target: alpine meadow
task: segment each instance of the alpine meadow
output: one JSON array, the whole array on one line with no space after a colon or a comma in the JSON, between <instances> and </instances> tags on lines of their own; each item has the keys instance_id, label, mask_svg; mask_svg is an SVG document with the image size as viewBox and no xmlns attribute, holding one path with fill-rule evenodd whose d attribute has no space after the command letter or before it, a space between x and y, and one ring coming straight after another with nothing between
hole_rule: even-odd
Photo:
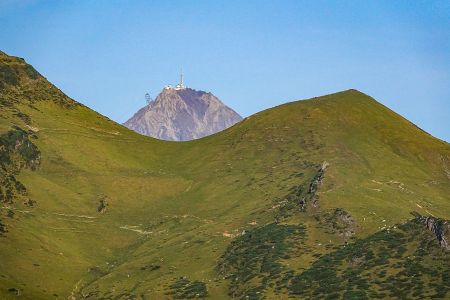
<instances>
[{"instance_id":1,"label":"alpine meadow","mask_svg":"<svg viewBox=\"0 0 450 300\"><path fill-rule=\"evenodd\" d=\"M137 134L68 97L22 59L0 52L0 162L1 166L0 267L0 299L183 299L187 298L236 299L393 299L450 298L450 222L450 165L450 145L430 135L367 95L353 89L315 98L288 103L255 114L223 131L200 139L184 142L163 141Z\"/></svg>"}]
</instances>

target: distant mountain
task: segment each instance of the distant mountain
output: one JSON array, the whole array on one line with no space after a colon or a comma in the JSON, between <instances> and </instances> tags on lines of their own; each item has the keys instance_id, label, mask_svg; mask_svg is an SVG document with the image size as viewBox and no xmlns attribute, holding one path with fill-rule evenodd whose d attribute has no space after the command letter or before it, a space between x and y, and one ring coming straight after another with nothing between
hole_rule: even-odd
<instances>
[{"instance_id":1,"label":"distant mountain","mask_svg":"<svg viewBox=\"0 0 450 300\"><path fill-rule=\"evenodd\" d=\"M159 94L155 101L150 102L148 105L140 109L134 116L123 124L130 129L142 134L164 140L183 141L196 139L219 132L229 127L242 120L242 117L233 110L225 105L213 94L188 88L181 87L178 84L177 88L167 87Z\"/></svg>"}]
</instances>

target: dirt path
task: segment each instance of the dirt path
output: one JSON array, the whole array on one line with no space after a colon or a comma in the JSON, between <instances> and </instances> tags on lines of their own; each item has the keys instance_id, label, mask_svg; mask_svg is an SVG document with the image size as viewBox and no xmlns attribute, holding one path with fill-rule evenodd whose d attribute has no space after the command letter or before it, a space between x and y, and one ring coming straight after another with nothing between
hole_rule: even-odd
<instances>
[{"instance_id":1,"label":"dirt path","mask_svg":"<svg viewBox=\"0 0 450 300\"><path fill-rule=\"evenodd\" d=\"M54 212L53 214L55 215L69 217L83 218L90 219L95 219L98 217L83 215L76 215L72 214L56 213Z\"/></svg>"},{"instance_id":2,"label":"dirt path","mask_svg":"<svg viewBox=\"0 0 450 300\"><path fill-rule=\"evenodd\" d=\"M137 228L140 226L138 225L123 225L125 226L120 226L119 228L136 232L140 234L147 235L154 233L152 231L148 231Z\"/></svg>"}]
</instances>

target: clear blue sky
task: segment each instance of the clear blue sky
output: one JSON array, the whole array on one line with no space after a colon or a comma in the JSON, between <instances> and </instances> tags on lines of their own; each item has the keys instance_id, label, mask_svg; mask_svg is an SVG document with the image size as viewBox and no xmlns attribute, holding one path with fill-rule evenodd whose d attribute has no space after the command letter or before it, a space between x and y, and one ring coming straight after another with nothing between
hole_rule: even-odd
<instances>
[{"instance_id":1,"label":"clear blue sky","mask_svg":"<svg viewBox=\"0 0 450 300\"><path fill-rule=\"evenodd\" d=\"M0 49L12 55L23 57L52 82L70 96L118 122L123 122L145 104L144 95L148 90L154 98L166 83L177 83L180 66L184 69L186 82L189 87L213 92L223 101L244 116L286 102L354 88L365 92L439 138L450 141L450 1L316 1L197 1L78 1L0 0Z\"/></svg>"}]
</instances>

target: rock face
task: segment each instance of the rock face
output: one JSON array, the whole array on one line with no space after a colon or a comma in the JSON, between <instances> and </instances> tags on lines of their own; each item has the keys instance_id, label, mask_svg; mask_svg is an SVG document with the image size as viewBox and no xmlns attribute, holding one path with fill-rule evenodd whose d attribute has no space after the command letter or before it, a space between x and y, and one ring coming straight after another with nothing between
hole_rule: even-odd
<instances>
[{"instance_id":1,"label":"rock face","mask_svg":"<svg viewBox=\"0 0 450 300\"><path fill-rule=\"evenodd\" d=\"M324 218L325 222L325 226L333 233L337 234L337 235L345 238L349 238L355 235L356 223L350 213L341 208L337 208L330 212L326 212Z\"/></svg>"},{"instance_id":2,"label":"rock face","mask_svg":"<svg viewBox=\"0 0 450 300\"><path fill-rule=\"evenodd\" d=\"M429 216L425 217L426 216L421 216L419 217L418 218L419 222L423 223L427 228L429 230L434 233L441 247L448 251L450 251L450 222L449 222L445 220L439 219Z\"/></svg>"},{"instance_id":3,"label":"rock face","mask_svg":"<svg viewBox=\"0 0 450 300\"><path fill-rule=\"evenodd\" d=\"M309 186L307 195L300 200L301 211L305 211L306 210L307 202L311 202L311 203L314 208L318 208L319 207L319 203L318 198L316 195L317 190L320 184L321 184L324 177L326 168L330 165L325 160L322 164L321 168L317 171L317 173L313 179Z\"/></svg>"},{"instance_id":4,"label":"rock face","mask_svg":"<svg viewBox=\"0 0 450 300\"><path fill-rule=\"evenodd\" d=\"M230 108L225 105L216 97L213 94L188 88L179 89L169 88L165 88L158 96L157 98L148 105L139 110L134 116L124 123L124 126L141 134L165 140L182 141L197 139L223 130L242 120L242 117Z\"/></svg>"}]
</instances>

